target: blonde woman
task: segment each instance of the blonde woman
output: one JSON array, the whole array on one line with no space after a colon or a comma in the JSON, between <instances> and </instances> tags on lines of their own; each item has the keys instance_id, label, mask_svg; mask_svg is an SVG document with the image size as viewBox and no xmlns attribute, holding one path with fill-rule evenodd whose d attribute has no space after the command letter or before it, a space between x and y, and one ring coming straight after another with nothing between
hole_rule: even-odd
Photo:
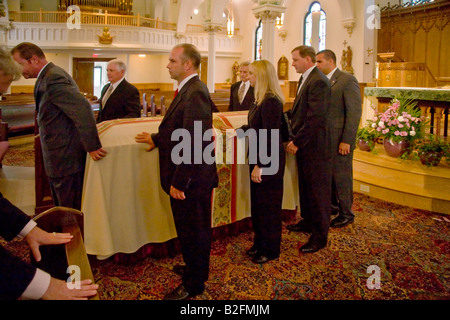
<instances>
[{"instance_id":1,"label":"blonde woman","mask_svg":"<svg viewBox=\"0 0 450 320\"><path fill-rule=\"evenodd\" d=\"M251 212L254 231L254 244L247 252L253 259L254 263L265 263L279 257L281 241L281 210L283 191L283 178L285 166L285 154L279 130L280 130L283 111L284 98L278 80L274 66L266 60L252 62L249 69L251 86L254 87L255 102L249 111L247 131L253 129L256 135L249 135L250 145L257 146L257 155L252 154L252 148L249 149L249 158L251 177ZM252 162L252 157L257 160Z\"/></svg>"}]
</instances>

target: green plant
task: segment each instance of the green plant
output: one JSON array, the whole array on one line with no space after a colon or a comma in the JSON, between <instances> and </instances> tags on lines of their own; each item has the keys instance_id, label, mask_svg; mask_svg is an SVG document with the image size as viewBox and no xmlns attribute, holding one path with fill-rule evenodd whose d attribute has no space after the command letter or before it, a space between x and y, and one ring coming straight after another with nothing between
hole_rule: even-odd
<instances>
[{"instance_id":1,"label":"green plant","mask_svg":"<svg viewBox=\"0 0 450 320\"><path fill-rule=\"evenodd\" d=\"M356 139L357 146L360 140L365 142L368 144L370 151L374 150L374 149L376 142L380 136L380 133L373 128L367 126L365 127L360 128L357 130Z\"/></svg>"},{"instance_id":2,"label":"green plant","mask_svg":"<svg viewBox=\"0 0 450 320\"><path fill-rule=\"evenodd\" d=\"M434 166L438 165L442 157L446 158L448 163L448 158L450 155L450 144L439 137L431 134L424 138L417 141L415 145L415 148L417 155L422 162L424 164L428 166Z\"/></svg>"}]
</instances>

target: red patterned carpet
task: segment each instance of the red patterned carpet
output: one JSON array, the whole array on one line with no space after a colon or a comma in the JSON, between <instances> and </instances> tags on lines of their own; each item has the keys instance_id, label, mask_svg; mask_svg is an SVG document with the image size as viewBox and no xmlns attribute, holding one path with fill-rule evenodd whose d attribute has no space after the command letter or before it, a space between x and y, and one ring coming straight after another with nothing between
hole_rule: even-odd
<instances>
[{"instance_id":1,"label":"red patterned carpet","mask_svg":"<svg viewBox=\"0 0 450 320\"><path fill-rule=\"evenodd\" d=\"M3 165L8 166L34 167L34 141L31 135L31 138L27 136L27 138L24 138L23 141L18 142L14 142L14 138L10 140L10 146L6 153L2 162Z\"/></svg>"},{"instance_id":2,"label":"red patterned carpet","mask_svg":"<svg viewBox=\"0 0 450 320\"><path fill-rule=\"evenodd\" d=\"M306 234L287 231L285 225L293 221L286 221L283 228L281 258L262 265L256 265L243 254L251 245L252 235L250 231L217 240L213 244L210 276L205 293L194 300L406 300L449 300L450 293L450 217L409 208L381 201L359 194L355 194L356 223L342 229L332 229L329 236L329 245L324 249L311 255L301 255L297 249L308 239ZM176 257L145 258L128 265L116 263L113 258L106 262L91 258L91 265L96 279L100 286L100 298L107 300L157 300L180 283L180 278L170 270L174 265L183 261L179 253ZM371 275L367 272L368 266L379 266L381 289L369 289L366 282Z\"/></svg>"},{"instance_id":3,"label":"red patterned carpet","mask_svg":"<svg viewBox=\"0 0 450 320\"><path fill-rule=\"evenodd\" d=\"M355 223L343 229L331 229L329 236L329 242L326 248L314 254L302 255L297 249L309 239L306 234L287 231L285 225L298 221L298 216L283 224L281 257L264 265L255 265L244 253L252 245L252 232L248 229L233 236L222 237L214 241L212 247L210 278L204 293L194 300L450 300L450 217L377 200L355 192L354 210L356 215ZM182 262L181 254L176 253L170 256L163 250L152 257L142 258L130 257L127 263L120 263L114 258L103 261L90 257L95 279L100 286L99 293L102 300L158 300L180 283L180 277L171 271L174 265ZM17 240L7 244L0 238L1 243L23 258L28 259L28 251L24 242ZM372 274L367 272L370 266L376 266L380 272L380 289L369 289L367 283ZM28 154L22 150L16 150L25 157L11 164L6 156L3 165L24 165L33 152L28 149Z\"/></svg>"},{"instance_id":4,"label":"red patterned carpet","mask_svg":"<svg viewBox=\"0 0 450 320\"><path fill-rule=\"evenodd\" d=\"M329 245L315 254L301 255L297 249L308 239L306 234L287 231L285 225L294 221L284 221L281 258L262 265L254 264L243 254L251 246L252 232L248 231L213 241L210 276L205 292L193 300L450 300L450 217L392 204L355 193L354 209L356 216L355 223L343 229L332 229L329 235ZM181 254L171 256L141 258L130 263L119 263L113 258L103 261L90 257L94 276L100 287L99 292L101 300L158 300L180 283L180 277L171 271L174 265L182 262ZM7 244L1 239L2 244L28 260L28 249L23 241L15 240ZM377 266L380 271L380 289L369 289L367 283L372 274L367 273L369 266Z\"/></svg>"}]
</instances>

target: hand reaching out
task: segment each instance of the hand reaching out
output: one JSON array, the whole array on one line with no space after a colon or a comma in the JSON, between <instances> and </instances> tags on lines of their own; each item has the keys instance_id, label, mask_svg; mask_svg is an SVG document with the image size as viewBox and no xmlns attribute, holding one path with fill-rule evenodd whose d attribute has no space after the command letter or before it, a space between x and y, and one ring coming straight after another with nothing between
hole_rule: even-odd
<instances>
[{"instance_id":1,"label":"hand reaching out","mask_svg":"<svg viewBox=\"0 0 450 320\"><path fill-rule=\"evenodd\" d=\"M145 143L149 144L149 146L146 150L146 151L150 151L154 149L156 146L154 143L150 134L146 132L142 132L135 137L135 141L138 143Z\"/></svg>"},{"instance_id":2,"label":"hand reaching out","mask_svg":"<svg viewBox=\"0 0 450 320\"><path fill-rule=\"evenodd\" d=\"M41 260L41 256L39 246L44 245L51 245L64 244L70 242L73 237L70 233L49 233L43 230L36 226L29 232L25 238L29 246L36 261L38 262Z\"/></svg>"},{"instance_id":3,"label":"hand reaching out","mask_svg":"<svg viewBox=\"0 0 450 320\"><path fill-rule=\"evenodd\" d=\"M102 158L106 156L107 152L107 151L102 148L99 149L91 152L89 152L89 153L92 159L95 161L101 160Z\"/></svg>"}]
</instances>

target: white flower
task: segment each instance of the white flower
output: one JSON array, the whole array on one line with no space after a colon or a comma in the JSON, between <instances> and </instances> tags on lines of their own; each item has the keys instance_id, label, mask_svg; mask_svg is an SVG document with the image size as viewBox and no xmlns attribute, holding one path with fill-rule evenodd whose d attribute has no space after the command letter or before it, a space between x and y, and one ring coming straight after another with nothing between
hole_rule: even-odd
<instances>
[{"instance_id":1,"label":"white flower","mask_svg":"<svg viewBox=\"0 0 450 320\"><path fill-rule=\"evenodd\" d=\"M406 120L402 117L404 116L399 116L398 119L399 122L403 122Z\"/></svg>"},{"instance_id":2,"label":"white flower","mask_svg":"<svg viewBox=\"0 0 450 320\"><path fill-rule=\"evenodd\" d=\"M377 126L377 124L376 123L372 123L371 127L374 128L378 127Z\"/></svg>"},{"instance_id":3,"label":"white flower","mask_svg":"<svg viewBox=\"0 0 450 320\"><path fill-rule=\"evenodd\" d=\"M380 121L378 124L379 127L384 128L385 126L385 125L383 121Z\"/></svg>"},{"instance_id":4,"label":"white flower","mask_svg":"<svg viewBox=\"0 0 450 320\"><path fill-rule=\"evenodd\" d=\"M410 133L410 136L415 136L416 135L416 131L410 131L409 135Z\"/></svg>"}]
</instances>

